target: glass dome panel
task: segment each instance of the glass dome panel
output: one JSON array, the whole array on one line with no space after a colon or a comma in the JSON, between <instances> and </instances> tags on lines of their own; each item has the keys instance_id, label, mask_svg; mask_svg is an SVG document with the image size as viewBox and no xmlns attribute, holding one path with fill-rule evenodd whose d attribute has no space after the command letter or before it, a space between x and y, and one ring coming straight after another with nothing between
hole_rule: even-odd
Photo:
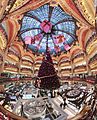
<instances>
[{"instance_id":1,"label":"glass dome panel","mask_svg":"<svg viewBox=\"0 0 97 120\"><path fill-rule=\"evenodd\" d=\"M66 51L65 45L66 45L70 46L76 38L75 39L76 30L75 32L76 26L75 20L74 18L63 11L60 6L52 7L48 5L50 4L45 4L47 5L44 5L35 10L31 11L30 11L26 13L25 14L23 18L21 27L20 32L21 37L25 44L26 44L25 39L27 36L31 37L31 41L34 40L34 42L30 44L28 44L28 48L32 50L34 52L42 53L46 51L46 47L48 43L48 47L51 54L56 54L57 52ZM41 38L38 37L42 36L41 37Z\"/></svg>"}]
</instances>

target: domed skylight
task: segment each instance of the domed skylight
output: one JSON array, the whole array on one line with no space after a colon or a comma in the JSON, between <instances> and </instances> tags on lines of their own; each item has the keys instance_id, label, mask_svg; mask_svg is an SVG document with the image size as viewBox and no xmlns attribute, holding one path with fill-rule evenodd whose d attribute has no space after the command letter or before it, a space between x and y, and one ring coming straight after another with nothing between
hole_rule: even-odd
<instances>
[{"instance_id":1,"label":"domed skylight","mask_svg":"<svg viewBox=\"0 0 97 120\"><path fill-rule=\"evenodd\" d=\"M46 50L46 46L48 43L48 47L51 54L55 54L59 52L66 51L68 51L70 49L72 42L76 39L75 36L75 27L76 27L74 18L63 11L59 6L55 7L52 7L48 5L50 4L45 4L47 5L42 6L39 8L35 10L27 12L24 16L22 21L22 25L20 31L20 33L21 37L25 44L27 44L28 48L32 50L33 52L44 53Z\"/></svg>"}]
</instances>

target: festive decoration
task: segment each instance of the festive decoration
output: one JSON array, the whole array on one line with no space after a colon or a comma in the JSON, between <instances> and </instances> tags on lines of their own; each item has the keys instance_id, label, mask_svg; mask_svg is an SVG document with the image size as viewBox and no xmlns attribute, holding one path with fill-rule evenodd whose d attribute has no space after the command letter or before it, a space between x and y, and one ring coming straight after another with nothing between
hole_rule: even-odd
<instances>
[{"instance_id":1,"label":"festive decoration","mask_svg":"<svg viewBox=\"0 0 97 120\"><path fill-rule=\"evenodd\" d=\"M34 37L35 41L40 41L43 37L43 35L42 34L38 34Z\"/></svg>"},{"instance_id":2,"label":"festive decoration","mask_svg":"<svg viewBox=\"0 0 97 120\"><path fill-rule=\"evenodd\" d=\"M64 35L55 35L57 36L53 36L54 42L56 44L64 42L66 38L64 38Z\"/></svg>"},{"instance_id":3,"label":"festive decoration","mask_svg":"<svg viewBox=\"0 0 97 120\"><path fill-rule=\"evenodd\" d=\"M49 21L45 20L40 24L41 29L46 33L50 32L52 27L52 25Z\"/></svg>"},{"instance_id":4,"label":"festive decoration","mask_svg":"<svg viewBox=\"0 0 97 120\"><path fill-rule=\"evenodd\" d=\"M67 44L65 44L64 47L67 52L71 47Z\"/></svg>"},{"instance_id":5,"label":"festive decoration","mask_svg":"<svg viewBox=\"0 0 97 120\"><path fill-rule=\"evenodd\" d=\"M55 46L55 51L57 52L61 51L60 50L59 46Z\"/></svg>"},{"instance_id":6,"label":"festive decoration","mask_svg":"<svg viewBox=\"0 0 97 120\"><path fill-rule=\"evenodd\" d=\"M28 36L26 36L25 39L25 44L26 44L30 45L35 43L35 41L34 37Z\"/></svg>"},{"instance_id":7,"label":"festive decoration","mask_svg":"<svg viewBox=\"0 0 97 120\"><path fill-rule=\"evenodd\" d=\"M56 72L53 64L52 59L50 55L49 51L47 51L44 57L41 65L38 73L38 80L36 80L35 85L35 86L40 88L45 89L51 90L59 88L60 86L59 80Z\"/></svg>"}]
</instances>

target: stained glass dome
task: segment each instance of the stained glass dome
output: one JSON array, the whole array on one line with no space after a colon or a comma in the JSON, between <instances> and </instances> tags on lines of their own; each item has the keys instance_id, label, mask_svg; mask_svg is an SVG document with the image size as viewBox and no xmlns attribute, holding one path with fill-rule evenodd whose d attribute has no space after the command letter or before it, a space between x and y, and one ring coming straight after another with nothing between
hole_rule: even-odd
<instances>
[{"instance_id":1,"label":"stained glass dome","mask_svg":"<svg viewBox=\"0 0 97 120\"><path fill-rule=\"evenodd\" d=\"M27 46L30 49L34 52L43 53L45 53L46 49L46 45L48 44L48 47L51 54L55 54L59 52L66 51L68 51L71 47L71 45L76 38L74 37L76 36L75 29L76 27L75 20L74 18L63 11L60 6L52 7L48 4L47 4L45 5L44 5L39 8L32 11L28 11L27 14L26 12L22 20L22 23L20 31L20 35L23 41Z\"/></svg>"}]
</instances>

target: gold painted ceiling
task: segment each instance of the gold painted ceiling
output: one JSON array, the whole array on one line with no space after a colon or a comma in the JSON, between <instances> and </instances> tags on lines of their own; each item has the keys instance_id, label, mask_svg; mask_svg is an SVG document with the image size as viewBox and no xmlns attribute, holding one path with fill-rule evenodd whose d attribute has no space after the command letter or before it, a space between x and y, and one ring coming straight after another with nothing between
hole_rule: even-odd
<instances>
[{"instance_id":1,"label":"gold painted ceiling","mask_svg":"<svg viewBox=\"0 0 97 120\"><path fill-rule=\"evenodd\" d=\"M23 43L18 36L18 30L19 32L21 26L20 21L22 20L24 13L30 10L33 10L45 4L50 3L51 6L55 6L60 5L65 12L74 17L77 21L77 26L78 28L76 32L77 38L76 42L74 43L69 51L65 53L63 52L59 55L55 56L51 56L54 62L55 67L59 75L60 76L76 74L87 73L91 73L96 74L97 72L97 36L96 32L97 32L96 28L96 24L95 22L97 17L96 14L96 9L93 0L1 0L0 5L0 66L1 64L0 72L11 72L17 74L37 75L37 72L41 63L42 59L42 55L33 54L31 50L25 48L23 44Z\"/></svg>"}]
</instances>

